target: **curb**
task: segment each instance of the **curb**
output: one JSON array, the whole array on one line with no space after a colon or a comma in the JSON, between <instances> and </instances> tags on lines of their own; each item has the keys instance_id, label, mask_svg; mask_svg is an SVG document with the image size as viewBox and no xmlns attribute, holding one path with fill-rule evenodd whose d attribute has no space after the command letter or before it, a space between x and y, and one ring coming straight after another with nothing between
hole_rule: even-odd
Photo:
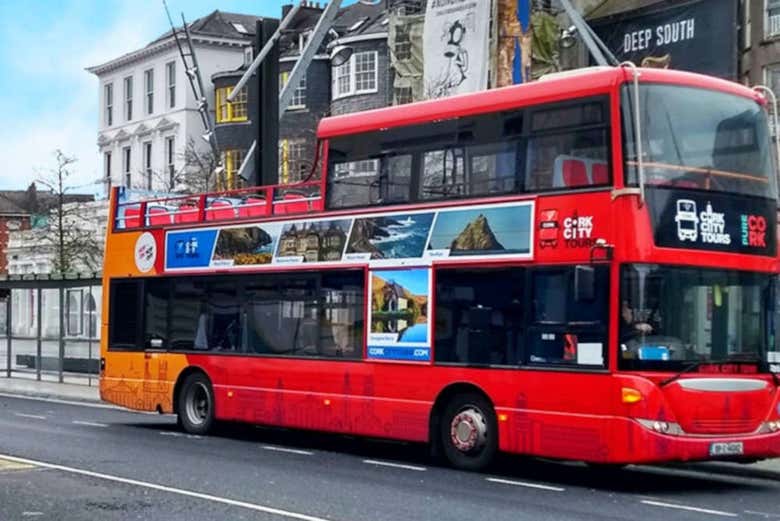
<instances>
[{"instance_id":1,"label":"curb","mask_svg":"<svg viewBox=\"0 0 780 521\"><path fill-rule=\"evenodd\" d=\"M95 397L90 397L63 393L59 393L55 391L45 391L30 389L7 388L0 384L0 396L36 398L41 399L58 400L68 402L74 402L92 404L97 404L102 403L99 397L99 393L95 387Z\"/></svg>"}]
</instances>

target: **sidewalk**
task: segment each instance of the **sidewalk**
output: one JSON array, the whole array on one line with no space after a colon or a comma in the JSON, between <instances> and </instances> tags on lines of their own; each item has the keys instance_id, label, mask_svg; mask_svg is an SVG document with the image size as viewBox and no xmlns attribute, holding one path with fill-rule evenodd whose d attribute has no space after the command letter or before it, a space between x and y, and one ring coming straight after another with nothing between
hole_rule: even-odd
<instances>
[{"instance_id":1,"label":"sidewalk","mask_svg":"<svg viewBox=\"0 0 780 521\"><path fill-rule=\"evenodd\" d=\"M89 402L100 402L98 386L91 386L72 384L62 384L54 382L39 381L21 378L12 378L0 377L0 393L10 394L42 398L49 398L63 400Z\"/></svg>"}]
</instances>

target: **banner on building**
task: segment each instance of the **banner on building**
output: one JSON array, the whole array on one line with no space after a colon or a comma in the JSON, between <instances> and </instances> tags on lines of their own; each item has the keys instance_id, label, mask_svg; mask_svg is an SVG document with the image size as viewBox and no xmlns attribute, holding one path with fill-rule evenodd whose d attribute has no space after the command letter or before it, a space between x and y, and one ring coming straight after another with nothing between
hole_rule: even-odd
<instances>
[{"instance_id":1,"label":"banner on building","mask_svg":"<svg viewBox=\"0 0 780 521\"><path fill-rule=\"evenodd\" d=\"M426 98L439 98L464 93L484 90L488 87L490 14L489 3L484 0L430 0L427 5L423 38L424 60L424 89Z\"/></svg>"},{"instance_id":2,"label":"banner on building","mask_svg":"<svg viewBox=\"0 0 780 521\"><path fill-rule=\"evenodd\" d=\"M700 1L674 3L672 8L630 11L606 18L591 20L591 25L597 34L613 52L620 61L631 61L642 67L668 68L691 71L736 80L738 57L737 4L736 0L698 0Z\"/></svg>"}]
</instances>

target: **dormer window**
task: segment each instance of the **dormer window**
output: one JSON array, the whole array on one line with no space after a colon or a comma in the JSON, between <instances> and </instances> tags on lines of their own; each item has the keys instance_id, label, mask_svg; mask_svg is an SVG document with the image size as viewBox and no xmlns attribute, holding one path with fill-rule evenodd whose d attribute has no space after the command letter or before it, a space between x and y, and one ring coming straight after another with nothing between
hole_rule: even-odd
<instances>
[{"instance_id":1,"label":"dormer window","mask_svg":"<svg viewBox=\"0 0 780 521\"><path fill-rule=\"evenodd\" d=\"M253 47L252 46L248 46L244 48L244 66L250 66L254 59Z\"/></svg>"},{"instance_id":2,"label":"dormer window","mask_svg":"<svg viewBox=\"0 0 780 521\"><path fill-rule=\"evenodd\" d=\"M312 32L313 31L306 31L299 34L299 53L302 53L306 46L311 36Z\"/></svg>"}]
</instances>

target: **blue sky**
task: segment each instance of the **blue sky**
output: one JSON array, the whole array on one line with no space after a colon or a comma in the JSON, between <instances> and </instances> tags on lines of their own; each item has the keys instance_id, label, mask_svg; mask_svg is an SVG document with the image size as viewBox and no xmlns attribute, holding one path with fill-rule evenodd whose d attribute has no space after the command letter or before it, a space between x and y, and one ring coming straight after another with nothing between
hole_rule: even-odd
<instances>
[{"instance_id":1,"label":"blue sky","mask_svg":"<svg viewBox=\"0 0 780 521\"><path fill-rule=\"evenodd\" d=\"M393 281L405 288L415 295L428 295L428 268L420 269L392 270L378 270L373 272L373 274L387 281Z\"/></svg>"},{"instance_id":2,"label":"blue sky","mask_svg":"<svg viewBox=\"0 0 780 521\"><path fill-rule=\"evenodd\" d=\"M3 123L0 127L0 155L4 164L0 174L0 189L23 189L53 166L55 148L78 158L70 185L82 187L77 191L90 193L100 191L94 183L100 174L97 148L98 96L98 79L83 69L139 48L170 28L161 0L32 0L28 1L0 0L0 20L4 21L0 35L0 111ZM189 22L218 8L223 11L278 17L281 13L281 6L292 1L264 0L167 0L175 21L182 11Z\"/></svg>"}]
</instances>

